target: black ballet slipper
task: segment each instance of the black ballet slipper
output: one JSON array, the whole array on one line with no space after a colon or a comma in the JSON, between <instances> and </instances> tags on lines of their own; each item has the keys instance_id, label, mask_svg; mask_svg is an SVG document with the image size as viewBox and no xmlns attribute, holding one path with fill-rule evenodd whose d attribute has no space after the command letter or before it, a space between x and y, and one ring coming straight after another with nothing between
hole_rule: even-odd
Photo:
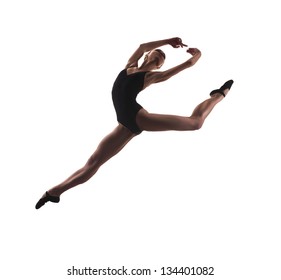
<instances>
[{"instance_id":1,"label":"black ballet slipper","mask_svg":"<svg viewBox=\"0 0 281 280\"><path fill-rule=\"evenodd\" d=\"M37 209L41 208L45 203L49 201L54 203L58 203L60 201L60 197L50 195L47 191L46 194L46 195L40 199L37 203L35 207Z\"/></svg>"},{"instance_id":2,"label":"black ballet slipper","mask_svg":"<svg viewBox=\"0 0 281 280\"><path fill-rule=\"evenodd\" d=\"M234 81L232 80L228 80L230 81L225 82L223 86L220 87L220 89L213 90L210 94L210 96L214 95L214 94L218 93L224 96L225 98L225 93L223 91L226 89L230 89Z\"/></svg>"}]
</instances>

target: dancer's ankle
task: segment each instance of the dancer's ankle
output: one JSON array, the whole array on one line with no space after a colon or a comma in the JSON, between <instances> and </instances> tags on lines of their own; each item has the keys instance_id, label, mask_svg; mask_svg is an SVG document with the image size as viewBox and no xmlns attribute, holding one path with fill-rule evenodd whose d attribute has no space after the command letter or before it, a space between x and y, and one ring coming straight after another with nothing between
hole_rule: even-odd
<instances>
[{"instance_id":1,"label":"dancer's ankle","mask_svg":"<svg viewBox=\"0 0 281 280\"><path fill-rule=\"evenodd\" d=\"M61 194L56 191L51 189L52 190L48 190L47 192L50 196L59 197L60 195Z\"/></svg>"}]
</instances>

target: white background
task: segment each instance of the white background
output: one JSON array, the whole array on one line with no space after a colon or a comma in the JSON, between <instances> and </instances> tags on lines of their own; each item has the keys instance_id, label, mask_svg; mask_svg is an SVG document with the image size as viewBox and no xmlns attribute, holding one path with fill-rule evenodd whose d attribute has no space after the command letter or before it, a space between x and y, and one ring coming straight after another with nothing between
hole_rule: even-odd
<instances>
[{"instance_id":1,"label":"white background","mask_svg":"<svg viewBox=\"0 0 281 280\"><path fill-rule=\"evenodd\" d=\"M149 268L157 271L153 276L121 277L117 279L189 279L187 276L161 276L161 266L214 266L215 276L203 277L195 276L191 279L280 279L280 174L280 104L280 1L178 1L65 1L61 0L37 1L6 1L0 3L0 51L1 189L1 278L6 279L116 279L116 277L67 276L67 269L72 267L113 268ZM38 211L33 207L45 191L65 179L84 164L102 138L116 126L116 118L111 99L112 84L132 53L140 43L180 36L183 42L202 51L202 57L196 65L164 83L152 86L139 95L138 101L150 112L189 115L197 104L209 97L209 92L229 79L236 81L228 96L214 109L201 130L194 132L177 132L143 133L131 141L123 151L103 166L90 181L64 194L59 204L49 203ZM185 50L164 46L167 57L163 70L182 62L190 57Z\"/></svg>"}]
</instances>

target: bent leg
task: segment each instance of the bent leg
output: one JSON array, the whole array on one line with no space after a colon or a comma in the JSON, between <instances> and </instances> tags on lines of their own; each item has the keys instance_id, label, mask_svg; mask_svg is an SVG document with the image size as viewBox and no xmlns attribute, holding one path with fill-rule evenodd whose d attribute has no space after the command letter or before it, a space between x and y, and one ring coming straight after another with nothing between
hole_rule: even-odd
<instances>
[{"instance_id":1,"label":"bent leg","mask_svg":"<svg viewBox=\"0 0 281 280\"><path fill-rule=\"evenodd\" d=\"M80 169L63 182L48 191L52 196L60 196L64 192L71 188L83 183L90 179L97 171L100 167L104 163L119 152L135 135L131 132L125 127L119 124L114 130L101 141L93 155L89 159L85 165L85 166Z\"/></svg>"},{"instance_id":2,"label":"bent leg","mask_svg":"<svg viewBox=\"0 0 281 280\"><path fill-rule=\"evenodd\" d=\"M201 128L205 120L217 103L219 103L224 97L220 94L214 94L214 95L197 106L190 117L178 116L174 115L154 114L148 113L146 110L142 109L138 112L136 120L138 125L142 130L151 131L160 131L175 130L179 131L196 130ZM228 89L225 89L225 95L228 91Z\"/></svg>"}]
</instances>

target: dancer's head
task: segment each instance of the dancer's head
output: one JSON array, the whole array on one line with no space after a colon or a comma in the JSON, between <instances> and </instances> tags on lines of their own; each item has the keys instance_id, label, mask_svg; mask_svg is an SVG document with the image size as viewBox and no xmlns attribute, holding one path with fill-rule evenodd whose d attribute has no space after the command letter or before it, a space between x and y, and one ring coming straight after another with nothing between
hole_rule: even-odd
<instances>
[{"instance_id":1,"label":"dancer's head","mask_svg":"<svg viewBox=\"0 0 281 280\"><path fill-rule=\"evenodd\" d=\"M148 53L146 55L144 59L145 61L145 63L155 64L155 69L159 69L163 64L165 60L166 56L164 52L160 49L155 49L153 50L152 50Z\"/></svg>"}]
</instances>

